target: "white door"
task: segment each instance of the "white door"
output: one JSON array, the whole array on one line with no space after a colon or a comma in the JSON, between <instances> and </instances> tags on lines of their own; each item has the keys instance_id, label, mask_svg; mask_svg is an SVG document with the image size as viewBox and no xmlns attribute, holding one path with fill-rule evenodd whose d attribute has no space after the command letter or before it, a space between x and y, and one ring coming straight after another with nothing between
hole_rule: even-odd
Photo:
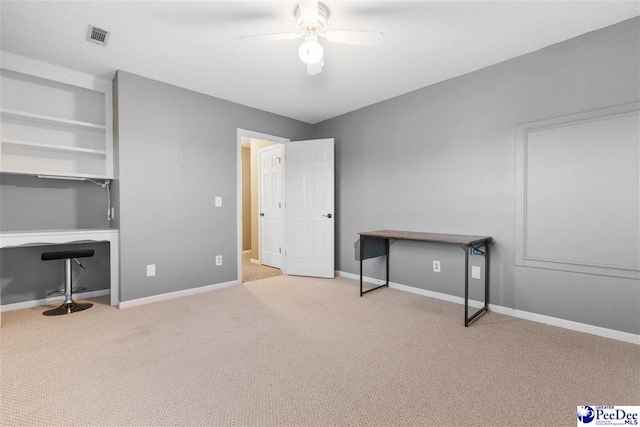
<instances>
[{"instance_id":1,"label":"white door","mask_svg":"<svg viewBox=\"0 0 640 427\"><path fill-rule=\"evenodd\" d=\"M278 268L282 268L282 212L283 208L282 191L282 146L278 144L259 150L259 215L260 239L259 243L260 251L260 260L262 264Z\"/></svg>"},{"instance_id":2,"label":"white door","mask_svg":"<svg viewBox=\"0 0 640 427\"><path fill-rule=\"evenodd\" d=\"M306 140L285 143L285 216L286 238L285 273L295 275L334 278L334 243L335 223L334 200L334 139Z\"/></svg>"}]
</instances>

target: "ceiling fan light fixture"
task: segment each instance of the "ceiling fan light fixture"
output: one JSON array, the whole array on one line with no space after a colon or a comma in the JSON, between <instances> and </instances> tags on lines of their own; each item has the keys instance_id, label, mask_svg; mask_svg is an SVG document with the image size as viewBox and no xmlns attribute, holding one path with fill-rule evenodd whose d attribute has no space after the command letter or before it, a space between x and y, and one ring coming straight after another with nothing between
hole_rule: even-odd
<instances>
[{"instance_id":1,"label":"ceiling fan light fixture","mask_svg":"<svg viewBox=\"0 0 640 427\"><path fill-rule=\"evenodd\" d=\"M299 55L301 60L307 64L315 64L320 62L323 58L323 48L315 37L307 37L304 43L302 43L299 49Z\"/></svg>"}]
</instances>

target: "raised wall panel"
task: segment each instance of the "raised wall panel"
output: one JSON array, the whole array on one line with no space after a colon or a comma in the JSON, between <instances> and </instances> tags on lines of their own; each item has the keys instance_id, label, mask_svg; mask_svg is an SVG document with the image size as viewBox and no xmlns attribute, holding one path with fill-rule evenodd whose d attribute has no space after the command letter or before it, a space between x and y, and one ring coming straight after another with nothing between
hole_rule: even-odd
<instances>
[{"instance_id":1,"label":"raised wall panel","mask_svg":"<svg viewBox=\"0 0 640 427\"><path fill-rule=\"evenodd\" d=\"M516 265L634 278L640 276L640 121L637 104L628 105L523 125L518 128L517 155L517 194Z\"/></svg>"}]
</instances>

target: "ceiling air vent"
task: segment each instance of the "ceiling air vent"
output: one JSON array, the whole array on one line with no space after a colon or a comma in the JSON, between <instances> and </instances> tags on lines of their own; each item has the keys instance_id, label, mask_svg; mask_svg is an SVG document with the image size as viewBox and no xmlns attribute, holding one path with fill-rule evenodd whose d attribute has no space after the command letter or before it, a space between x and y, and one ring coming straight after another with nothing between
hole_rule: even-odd
<instances>
[{"instance_id":1,"label":"ceiling air vent","mask_svg":"<svg viewBox=\"0 0 640 427\"><path fill-rule=\"evenodd\" d=\"M110 34L108 31L89 25L87 40L90 42L95 43L99 45L106 46Z\"/></svg>"}]
</instances>

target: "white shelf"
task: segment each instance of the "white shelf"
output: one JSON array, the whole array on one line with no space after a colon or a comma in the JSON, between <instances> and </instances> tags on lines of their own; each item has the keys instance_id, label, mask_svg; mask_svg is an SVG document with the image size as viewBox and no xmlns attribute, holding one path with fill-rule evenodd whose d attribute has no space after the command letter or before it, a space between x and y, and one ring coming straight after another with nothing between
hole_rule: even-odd
<instances>
[{"instance_id":1,"label":"white shelf","mask_svg":"<svg viewBox=\"0 0 640 427\"><path fill-rule=\"evenodd\" d=\"M0 74L0 85L2 89L0 108L1 133L0 138L0 173L78 177L105 179L113 179L112 84L108 81L13 55L0 52L1 59Z\"/></svg>"},{"instance_id":2,"label":"white shelf","mask_svg":"<svg viewBox=\"0 0 640 427\"><path fill-rule=\"evenodd\" d=\"M35 170L29 170L22 168L17 169L13 170L9 168L3 168L0 174L30 175L58 176L63 177L89 178L96 179L111 179L111 177L105 175L95 174L80 173L66 172L62 173L58 171Z\"/></svg>"},{"instance_id":3,"label":"white shelf","mask_svg":"<svg viewBox=\"0 0 640 427\"><path fill-rule=\"evenodd\" d=\"M1 114L15 117L48 122L62 125L100 130L105 131L107 126L100 124L92 123L60 118L56 117L7 109L0 109Z\"/></svg>"},{"instance_id":4,"label":"white shelf","mask_svg":"<svg viewBox=\"0 0 640 427\"><path fill-rule=\"evenodd\" d=\"M0 142L3 144L25 146L34 148L38 149L55 151L70 152L91 155L106 156L107 154L106 150L100 150L84 148L42 143L28 141L24 141L12 139L4 139Z\"/></svg>"}]
</instances>

